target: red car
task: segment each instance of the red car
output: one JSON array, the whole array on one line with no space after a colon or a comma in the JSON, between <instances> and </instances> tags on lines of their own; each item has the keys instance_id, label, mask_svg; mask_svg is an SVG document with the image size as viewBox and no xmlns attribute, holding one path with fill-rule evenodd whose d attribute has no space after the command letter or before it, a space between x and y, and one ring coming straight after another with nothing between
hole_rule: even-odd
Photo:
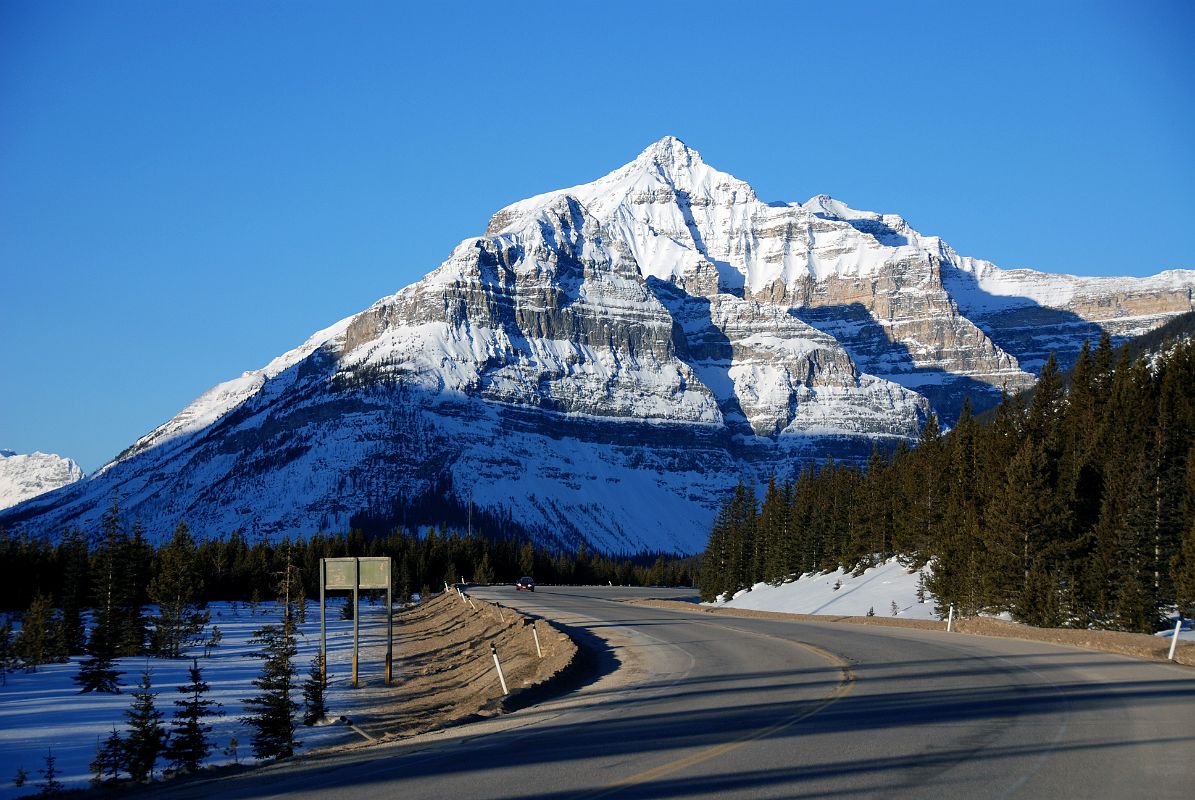
<instances>
[{"instance_id":1,"label":"red car","mask_svg":"<svg viewBox=\"0 0 1195 800\"><path fill-rule=\"evenodd\" d=\"M518 590L524 590L534 592L535 590L535 581L530 577L524 576L515 583L515 588Z\"/></svg>"}]
</instances>

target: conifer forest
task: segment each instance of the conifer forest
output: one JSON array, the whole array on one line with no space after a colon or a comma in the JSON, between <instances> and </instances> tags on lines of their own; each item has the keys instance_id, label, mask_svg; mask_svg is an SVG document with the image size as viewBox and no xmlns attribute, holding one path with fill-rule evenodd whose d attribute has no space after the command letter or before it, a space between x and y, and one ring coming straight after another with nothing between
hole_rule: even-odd
<instances>
[{"instance_id":1,"label":"conifer forest","mask_svg":"<svg viewBox=\"0 0 1195 800\"><path fill-rule=\"evenodd\" d=\"M583 546L573 553L546 550L529 541L510 538L491 539L482 534L432 530L416 535L399 529L384 537L355 531L284 542L249 541L238 531L224 538L197 540L183 522L156 548L138 524L127 521L115 500L96 531L69 530L58 541L0 530L0 610L20 613L22 635L16 660L27 666L64 660L68 655L89 654L80 675L101 692L108 684L105 659L144 654L173 658L200 641L207 621L205 607L209 601L273 602L285 588L291 598L318 597L320 558L350 556L391 556L395 601L404 602L413 594L442 588L445 582L509 583L531 574L541 583L646 585L693 585L695 560L654 553L623 557L589 553Z\"/></svg>"},{"instance_id":2,"label":"conifer forest","mask_svg":"<svg viewBox=\"0 0 1195 800\"><path fill-rule=\"evenodd\" d=\"M701 598L708 600L764 582L777 584L811 572L865 567L896 555L911 569L919 569L942 614L951 603L959 614L1005 613L1028 624L1154 632L1166 611L1195 612L1195 344L1189 339L1158 354L1135 357L1127 346L1115 351L1106 335L1096 347L1085 346L1070 374L1061 374L1051 357L1033 391L1004 397L998 407L977 419L965 407L956 425L945 434L931 417L916 447L874 454L864 468L827 461L786 481L772 479L762 491L742 483L721 509L711 533L700 577Z\"/></svg>"}]
</instances>

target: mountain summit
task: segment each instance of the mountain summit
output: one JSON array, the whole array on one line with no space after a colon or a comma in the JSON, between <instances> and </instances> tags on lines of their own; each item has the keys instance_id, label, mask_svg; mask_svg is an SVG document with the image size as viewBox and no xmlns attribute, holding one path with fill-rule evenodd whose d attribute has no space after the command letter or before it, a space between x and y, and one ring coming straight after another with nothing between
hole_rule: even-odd
<instances>
[{"instance_id":1,"label":"mountain summit","mask_svg":"<svg viewBox=\"0 0 1195 800\"><path fill-rule=\"evenodd\" d=\"M1028 387L1050 351L1070 361L1086 338L1134 336L1192 308L1193 271L1172 271L1150 278L1086 278L1010 269L960 255L937 237L916 232L901 216L858 211L824 194L803 203L762 203L748 184L712 167L682 141L665 136L623 167L587 184L538 195L498 210L482 236L461 241L447 261L418 282L313 336L265 367L215 387L89 478L10 509L0 522L54 535L69 524L93 525L114 493L151 534L166 535L180 519L205 536L240 530L273 538L360 526L372 530L445 524L531 534L546 543L574 549L581 541L605 551L700 550L724 494L743 476L782 477L824 457L860 461L873 449L913 441L931 412L951 422L968 396L978 409L994 403L1002 390Z\"/></svg>"}]
</instances>

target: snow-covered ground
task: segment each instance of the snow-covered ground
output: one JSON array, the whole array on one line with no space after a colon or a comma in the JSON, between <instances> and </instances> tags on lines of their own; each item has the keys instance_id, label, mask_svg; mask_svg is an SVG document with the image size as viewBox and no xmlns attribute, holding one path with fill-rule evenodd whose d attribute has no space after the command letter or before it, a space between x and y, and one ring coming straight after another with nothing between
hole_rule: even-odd
<instances>
[{"instance_id":1,"label":"snow-covered ground","mask_svg":"<svg viewBox=\"0 0 1195 800\"><path fill-rule=\"evenodd\" d=\"M807 573L797 580L774 586L764 583L755 584L752 589L739 591L731 600L706 605L721 607L816 615L847 616L867 616L870 610L877 616L896 616L913 619L940 619L935 612L935 598L926 590L924 602L919 602L917 596L919 573L908 571L894 558L857 575L841 569L825 573ZM1195 620L1184 620L1179 641L1195 641ZM1176 617L1171 616L1168 627L1155 635L1169 639L1173 634Z\"/></svg>"},{"instance_id":2,"label":"snow-covered ground","mask_svg":"<svg viewBox=\"0 0 1195 800\"><path fill-rule=\"evenodd\" d=\"M176 688L187 682L191 656L197 656L202 675L212 688L207 697L223 704L224 716L206 720L213 726L214 751L207 764L221 764L234 760L224 753L232 737L238 738L238 761L252 763L251 730L242 723L243 699L259 693L251 682L259 675L262 661L250 655L256 647L248 642L257 628L280 620L280 607L263 602L254 616L247 604L212 603L212 624L220 626L223 641L204 658L202 647L189 649L187 657L174 660L141 657L119 659L117 665L122 672L122 694L80 694L72 678L78 671L80 656L65 664L41 665L36 673L10 672L0 690L0 800L37 792L47 752L52 749L60 779L68 788L86 786L92 775L87 765L95 756L97 742L110 735L113 726L124 731L124 713L132 701L132 693L147 666L150 670L156 705L168 728L175 709L174 701L184 697ZM327 625L330 683L326 698L332 716L350 713L369 695L368 689L354 690L349 686L353 622L339 619L343 601L330 599ZM385 623L384 606L361 602L359 679L363 686L382 684ZM307 676L312 658L319 651L319 604L308 603L307 622L299 627L297 666L299 684ZM300 724L295 733L305 749L358 738L342 725L305 727ZM28 773L28 784L21 790L11 782L20 767Z\"/></svg>"},{"instance_id":3,"label":"snow-covered ground","mask_svg":"<svg viewBox=\"0 0 1195 800\"><path fill-rule=\"evenodd\" d=\"M917 599L918 572L909 573L895 558L889 560L858 575L842 570L824 573L808 573L797 580L776 586L761 582L748 590L739 591L731 600L715 604L723 607L805 614L848 616L865 616L872 610L875 616L898 616L917 619L936 619L934 598L926 591L924 604ZM893 614L893 603L897 612Z\"/></svg>"}]
</instances>

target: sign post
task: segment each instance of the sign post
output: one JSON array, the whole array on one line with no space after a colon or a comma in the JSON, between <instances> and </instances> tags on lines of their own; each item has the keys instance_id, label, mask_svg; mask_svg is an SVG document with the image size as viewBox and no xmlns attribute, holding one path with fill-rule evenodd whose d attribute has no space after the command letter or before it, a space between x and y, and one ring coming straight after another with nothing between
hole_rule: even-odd
<instances>
[{"instance_id":1,"label":"sign post","mask_svg":"<svg viewBox=\"0 0 1195 800\"><path fill-rule=\"evenodd\" d=\"M321 559L320 577L321 629L320 661L323 680L327 680L326 661L326 639L325 608L326 590L348 590L352 592L353 618L352 687L358 688L359 623L359 593L361 589L386 589L387 639L385 670L385 683L390 686L392 679L393 638L393 620L391 574L391 559L387 557L344 557Z\"/></svg>"}]
</instances>

